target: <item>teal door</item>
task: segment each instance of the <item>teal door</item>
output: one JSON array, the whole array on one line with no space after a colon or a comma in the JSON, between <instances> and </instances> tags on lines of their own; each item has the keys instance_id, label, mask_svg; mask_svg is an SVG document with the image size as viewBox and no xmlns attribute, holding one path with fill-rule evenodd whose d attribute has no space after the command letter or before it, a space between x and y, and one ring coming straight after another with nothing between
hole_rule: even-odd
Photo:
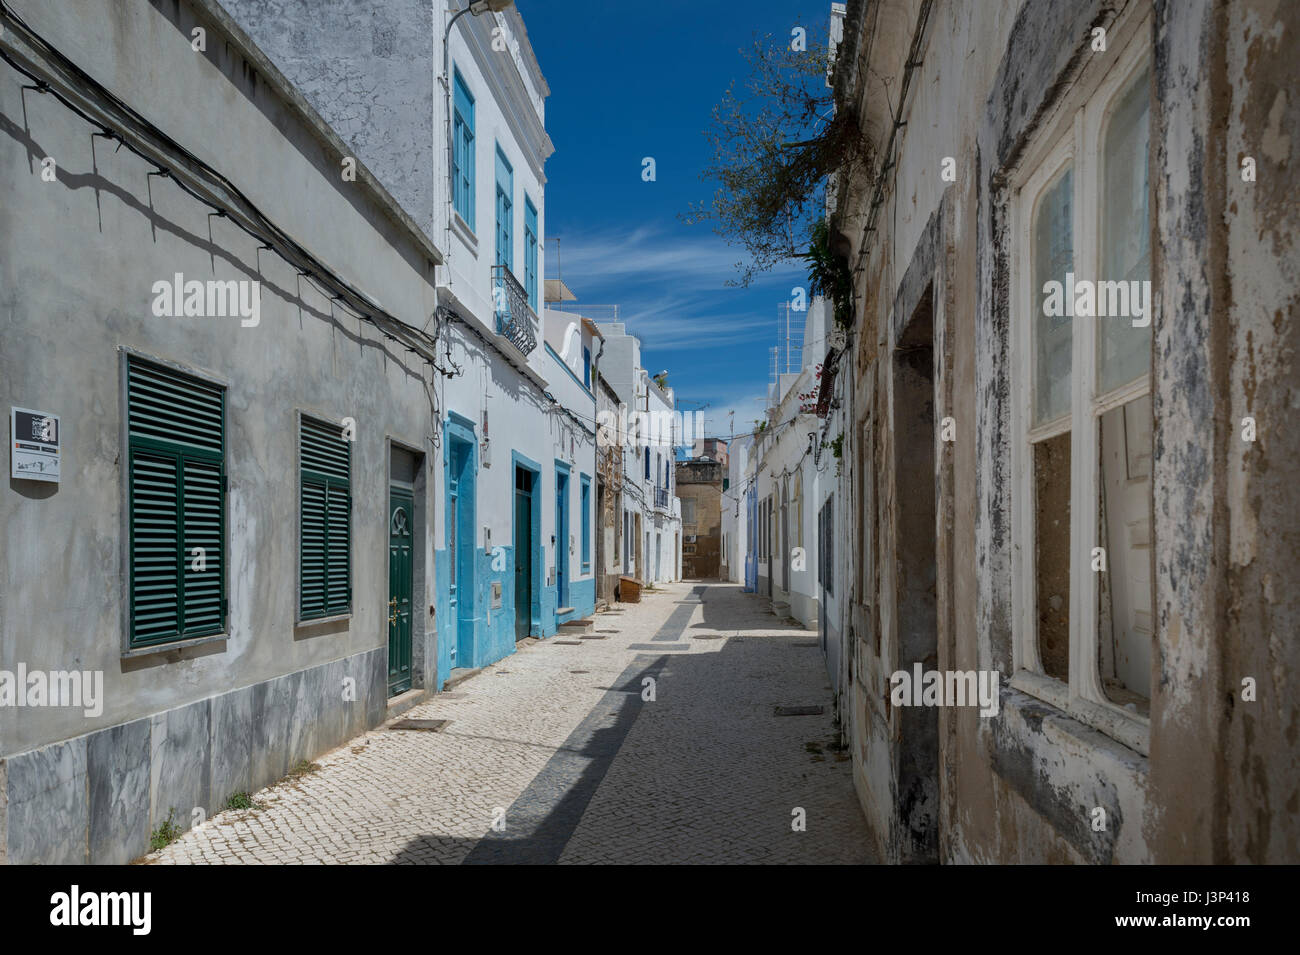
<instances>
[{"instance_id":1,"label":"teal door","mask_svg":"<svg viewBox=\"0 0 1300 955\"><path fill-rule=\"evenodd\" d=\"M474 547L474 476L470 468L472 446L465 442L452 440L449 446L451 458L448 479L448 543L450 599L449 608L455 632L451 653L452 668L474 666Z\"/></svg>"},{"instance_id":2,"label":"teal door","mask_svg":"<svg viewBox=\"0 0 1300 955\"><path fill-rule=\"evenodd\" d=\"M556 532L555 551L557 594L557 607L568 607L568 566L569 562L568 519L568 475L557 471L556 480L556 516L555 520Z\"/></svg>"},{"instance_id":3,"label":"teal door","mask_svg":"<svg viewBox=\"0 0 1300 955\"><path fill-rule=\"evenodd\" d=\"M388 604L389 648L389 695L394 696L412 688L412 630L411 603L413 584L412 535L413 498L408 491L393 487L390 491L390 560L389 564L390 598Z\"/></svg>"},{"instance_id":4,"label":"teal door","mask_svg":"<svg viewBox=\"0 0 1300 955\"><path fill-rule=\"evenodd\" d=\"M533 554L532 515L532 473L524 468L515 467L514 523L515 583L514 589L515 609L515 632L517 641L529 636L531 630Z\"/></svg>"}]
</instances>

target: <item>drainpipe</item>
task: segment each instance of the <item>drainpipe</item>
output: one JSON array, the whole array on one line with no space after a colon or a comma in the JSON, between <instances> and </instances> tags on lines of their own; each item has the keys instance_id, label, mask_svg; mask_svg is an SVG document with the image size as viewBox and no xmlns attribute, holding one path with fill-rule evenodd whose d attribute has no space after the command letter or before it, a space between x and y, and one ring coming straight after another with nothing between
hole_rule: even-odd
<instances>
[{"instance_id":1,"label":"drainpipe","mask_svg":"<svg viewBox=\"0 0 1300 955\"><path fill-rule=\"evenodd\" d=\"M453 149L451 137L451 97L449 51L449 38L454 25L464 14L469 13L478 16L485 12L501 12L513 6L514 0L472 0L466 7L456 12L449 21L444 31L442 47L442 71L441 80L444 90L444 136L447 154L446 161L447 204L448 213L447 228L450 232L451 217L454 213Z\"/></svg>"}]
</instances>

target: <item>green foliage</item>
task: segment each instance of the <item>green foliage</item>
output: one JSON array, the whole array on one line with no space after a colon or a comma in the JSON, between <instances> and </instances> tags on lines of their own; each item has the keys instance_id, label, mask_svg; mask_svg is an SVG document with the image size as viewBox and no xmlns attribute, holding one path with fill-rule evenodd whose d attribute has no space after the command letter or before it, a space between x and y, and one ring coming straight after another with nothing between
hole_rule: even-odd
<instances>
[{"instance_id":1,"label":"green foliage","mask_svg":"<svg viewBox=\"0 0 1300 955\"><path fill-rule=\"evenodd\" d=\"M814 224L809 249L801 258L808 262L810 294L823 296L832 303L834 321L838 327L847 329L853 325L853 283L852 274L846 261L831 250L829 239L829 227L823 218Z\"/></svg>"},{"instance_id":2,"label":"green foliage","mask_svg":"<svg viewBox=\"0 0 1300 955\"><path fill-rule=\"evenodd\" d=\"M159 851L177 839L182 833L180 829L174 822L175 808L170 808L167 817L158 828L151 833L150 842L150 851Z\"/></svg>"},{"instance_id":3,"label":"green foliage","mask_svg":"<svg viewBox=\"0 0 1300 955\"><path fill-rule=\"evenodd\" d=\"M289 778L298 779L302 777L319 771L321 768L320 764L312 762L305 759L298 762L288 773Z\"/></svg>"},{"instance_id":4,"label":"green foliage","mask_svg":"<svg viewBox=\"0 0 1300 955\"><path fill-rule=\"evenodd\" d=\"M244 792L240 792L231 795L222 808L229 810L260 810L266 807L263 804L256 802L249 793Z\"/></svg>"},{"instance_id":5,"label":"green foliage","mask_svg":"<svg viewBox=\"0 0 1300 955\"><path fill-rule=\"evenodd\" d=\"M867 140L861 134L854 110L836 111L832 89L828 85L829 46L810 43L806 51L791 49L789 38L770 35L757 39L745 55L751 74L741 88L734 81L714 110L712 126L706 132L713 160L701 175L704 181L718 184L711 204L692 206L685 222L712 221L715 231L732 244L742 245L749 254L749 264L737 263L740 278L731 284L749 285L757 274L806 254L804 243L814 224L825 216L825 185L832 174L842 171L850 175L868 156ZM828 35L826 28L808 29L808 37Z\"/></svg>"}]
</instances>

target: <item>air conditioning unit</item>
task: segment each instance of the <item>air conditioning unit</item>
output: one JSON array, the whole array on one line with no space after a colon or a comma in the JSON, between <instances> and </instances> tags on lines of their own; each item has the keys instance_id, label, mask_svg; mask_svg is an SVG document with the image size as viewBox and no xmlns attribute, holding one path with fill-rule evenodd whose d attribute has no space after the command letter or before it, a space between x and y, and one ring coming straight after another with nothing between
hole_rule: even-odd
<instances>
[{"instance_id":1,"label":"air conditioning unit","mask_svg":"<svg viewBox=\"0 0 1300 955\"><path fill-rule=\"evenodd\" d=\"M696 543L697 535L685 535L683 539L684 543L691 544Z\"/></svg>"}]
</instances>

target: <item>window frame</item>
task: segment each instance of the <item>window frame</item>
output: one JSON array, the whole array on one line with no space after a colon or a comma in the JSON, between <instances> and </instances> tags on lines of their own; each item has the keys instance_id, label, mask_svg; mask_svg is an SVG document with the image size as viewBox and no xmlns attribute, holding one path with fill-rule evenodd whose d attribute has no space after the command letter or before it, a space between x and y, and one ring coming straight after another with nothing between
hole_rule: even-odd
<instances>
[{"instance_id":1,"label":"window frame","mask_svg":"<svg viewBox=\"0 0 1300 955\"><path fill-rule=\"evenodd\" d=\"M120 557L121 631L120 654L123 659L150 655L228 639L230 626L229 613L230 577L228 455L229 414L226 400L231 382L220 376L126 346L119 346L119 389L120 403L119 440L121 449L120 482L121 522ZM222 448L220 458L221 506L220 555L221 626L214 632L187 636L182 633L174 639L144 643L136 643L133 636L134 619L133 606L133 499L131 481L131 466L133 447L130 430L130 366L133 361L185 376L222 391Z\"/></svg>"},{"instance_id":2,"label":"window frame","mask_svg":"<svg viewBox=\"0 0 1300 955\"><path fill-rule=\"evenodd\" d=\"M451 128L452 142L452 181L453 185L452 208L471 233L475 232L476 147L475 112L475 99L459 69L453 67L452 120ZM469 116L464 116L457 94L462 92L467 102ZM461 173L465 173L463 186L466 209L462 209L459 197L462 188ZM461 128L467 133L463 146L466 152L462 158L462 137L458 134Z\"/></svg>"},{"instance_id":3,"label":"window frame","mask_svg":"<svg viewBox=\"0 0 1300 955\"><path fill-rule=\"evenodd\" d=\"M586 474L580 473L580 501L582 509L581 523L582 531L582 540L580 549L581 573L586 574L591 572L591 536L592 530L591 509L591 477Z\"/></svg>"},{"instance_id":4,"label":"window frame","mask_svg":"<svg viewBox=\"0 0 1300 955\"><path fill-rule=\"evenodd\" d=\"M689 496L685 498L681 498L681 512L680 516L683 527L690 526L696 526L698 523L697 516L698 518L697 510L698 504L696 498Z\"/></svg>"},{"instance_id":5,"label":"window frame","mask_svg":"<svg viewBox=\"0 0 1300 955\"><path fill-rule=\"evenodd\" d=\"M513 231L514 199L514 173L513 166L498 141L494 154L494 212L496 233L494 237L494 265L503 265L513 274L514 235ZM503 194L505 198L504 219L502 204ZM506 174L504 182L501 174L503 167Z\"/></svg>"},{"instance_id":6,"label":"window frame","mask_svg":"<svg viewBox=\"0 0 1300 955\"><path fill-rule=\"evenodd\" d=\"M536 206L525 190L524 195L524 270L523 283L528 302L535 314L539 312L538 290L539 240L539 214Z\"/></svg>"},{"instance_id":7,"label":"window frame","mask_svg":"<svg viewBox=\"0 0 1300 955\"><path fill-rule=\"evenodd\" d=\"M1009 261L1012 272L1010 351L1012 463L1012 686L1046 702L1144 755L1149 753L1150 719L1106 698L1100 675L1098 622L1099 575L1091 570L1091 549L1097 545L1097 524L1100 518L1100 416L1152 391L1153 373L1101 395L1094 393L1097 376L1097 321L1114 319L1071 318L1070 412L1036 427L1032 424L1035 393L1034 317L1042 306L1041 290L1033 288L1033 217L1036 204L1066 163L1072 163L1072 273L1082 278L1100 281L1102 204L1104 140L1110 118L1133 79L1154 65L1150 14L1128 12L1109 30L1110 53L1099 53L1069 91L1009 179L1008 230L1013 240ZM1039 655L1036 596L1033 443L1070 431L1070 508L1069 683L1045 675ZM1154 199L1147 206L1154 218Z\"/></svg>"}]
</instances>

